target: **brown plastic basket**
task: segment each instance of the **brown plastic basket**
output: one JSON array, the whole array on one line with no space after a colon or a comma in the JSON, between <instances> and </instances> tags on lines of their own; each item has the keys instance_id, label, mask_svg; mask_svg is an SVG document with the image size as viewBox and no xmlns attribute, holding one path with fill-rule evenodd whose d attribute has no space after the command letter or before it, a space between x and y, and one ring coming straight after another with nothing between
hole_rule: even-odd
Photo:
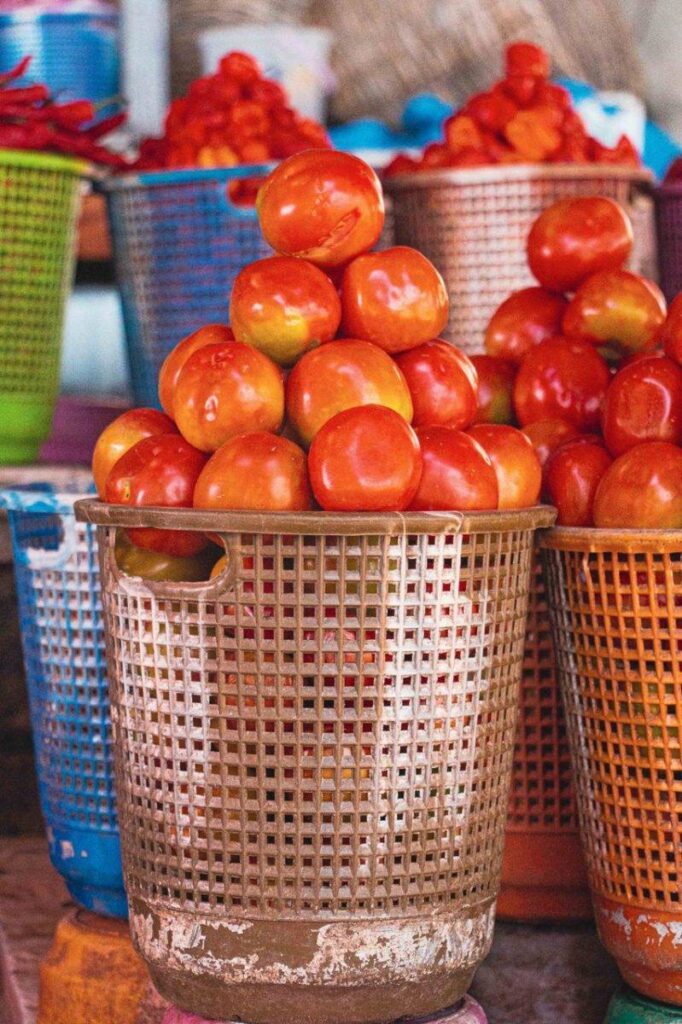
<instances>
[{"instance_id":1,"label":"brown plastic basket","mask_svg":"<svg viewBox=\"0 0 682 1024\"><path fill-rule=\"evenodd\" d=\"M79 515L100 525L101 562L117 762L120 824L132 935L161 993L183 1008L208 1017L272 1024L386 1021L441 1010L463 996L491 940L502 853L534 530L553 521L553 509L537 508L514 513L369 515L229 513L128 509L94 502L80 504ZM222 537L228 554L228 570L208 584L153 583L121 576L113 560L114 527L143 525L210 531Z\"/></svg>"},{"instance_id":2,"label":"brown plastic basket","mask_svg":"<svg viewBox=\"0 0 682 1024\"><path fill-rule=\"evenodd\" d=\"M580 821L597 923L603 943L615 957L625 980L644 995L675 1005L682 1003L682 532L560 528L542 540L558 661L576 778Z\"/></svg>"},{"instance_id":3,"label":"brown plastic basket","mask_svg":"<svg viewBox=\"0 0 682 1024\"><path fill-rule=\"evenodd\" d=\"M391 177L384 181L384 189L392 198L395 244L412 246L422 251L439 269L445 280L450 299L450 318L444 336L470 354L483 351L484 332L494 311L511 292L535 283L527 266L525 247L529 229L540 212L554 201L568 196L598 194L615 199L632 214L636 243L630 266L656 278L653 200L645 191L652 179L648 171L600 165L493 165L485 168L424 171Z\"/></svg>"}]
</instances>

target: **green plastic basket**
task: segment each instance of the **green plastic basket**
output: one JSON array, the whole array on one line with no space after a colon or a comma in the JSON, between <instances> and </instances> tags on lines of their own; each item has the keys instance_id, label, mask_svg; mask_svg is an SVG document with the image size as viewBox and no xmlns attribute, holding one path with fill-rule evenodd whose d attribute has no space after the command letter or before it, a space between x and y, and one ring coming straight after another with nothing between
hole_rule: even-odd
<instances>
[{"instance_id":1,"label":"green plastic basket","mask_svg":"<svg viewBox=\"0 0 682 1024\"><path fill-rule=\"evenodd\" d=\"M91 169L86 162L49 154L0 150L0 464L16 464L35 461L41 444L48 435L58 390L65 301L71 287L74 267L75 235L82 181Z\"/></svg>"}]
</instances>

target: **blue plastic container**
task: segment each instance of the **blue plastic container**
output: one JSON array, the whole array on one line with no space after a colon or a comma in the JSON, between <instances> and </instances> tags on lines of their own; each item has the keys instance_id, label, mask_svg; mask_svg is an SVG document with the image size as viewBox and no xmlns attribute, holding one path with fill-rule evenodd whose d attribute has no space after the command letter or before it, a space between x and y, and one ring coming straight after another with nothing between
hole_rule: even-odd
<instances>
[{"instance_id":1,"label":"blue plastic container","mask_svg":"<svg viewBox=\"0 0 682 1024\"><path fill-rule=\"evenodd\" d=\"M127 917L116 812L104 635L101 609L96 530L75 520L72 504L84 493L56 493L47 485L0 492L0 507L7 509L15 569L21 633L33 731L39 789L52 863L63 877L73 900L90 911L116 917Z\"/></svg>"},{"instance_id":2,"label":"blue plastic container","mask_svg":"<svg viewBox=\"0 0 682 1024\"><path fill-rule=\"evenodd\" d=\"M267 165L234 168L175 170L114 177L105 183L118 284L120 288L134 400L137 405L158 407L157 374L165 357L180 340L208 322L228 323L230 294L235 277L246 264L273 253L262 237L254 208L235 205L230 197L232 187L240 180L264 177L270 169Z\"/></svg>"}]
</instances>

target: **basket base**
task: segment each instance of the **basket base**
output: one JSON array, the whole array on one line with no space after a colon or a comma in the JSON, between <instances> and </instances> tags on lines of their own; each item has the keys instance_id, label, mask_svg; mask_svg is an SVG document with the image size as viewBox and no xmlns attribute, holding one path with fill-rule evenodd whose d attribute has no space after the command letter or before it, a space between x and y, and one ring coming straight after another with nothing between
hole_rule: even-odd
<instances>
[{"instance_id":1,"label":"basket base","mask_svg":"<svg viewBox=\"0 0 682 1024\"><path fill-rule=\"evenodd\" d=\"M70 894L74 901L86 910L98 915L114 919L127 920L128 914L127 900L123 891L103 888L104 887L82 883L65 878L65 883Z\"/></svg>"},{"instance_id":2,"label":"basket base","mask_svg":"<svg viewBox=\"0 0 682 1024\"><path fill-rule=\"evenodd\" d=\"M593 913L583 853L578 832L552 833L513 830L508 828L506 834L501 887L497 903L497 917L502 920L530 922L578 922L592 919Z\"/></svg>"},{"instance_id":3,"label":"basket base","mask_svg":"<svg viewBox=\"0 0 682 1024\"><path fill-rule=\"evenodd\" d=\"M624 989L613 996L603 1024L682 1024L682 1009L647 999L630 989Z\"/></svg>"},{"instance_id":4,"label":"basket base","mask_svg":"<svg viewBox=\"0 0 682 1024\"><path fill-rule=\"evenodd\" d=\"M24 396L20 397L0 392L0 407L2 411L2 420L0 424L0 465L21 465L37 461L40 446L49 434L53 414L54 400L31 401Z\"/></svg>"},{"instance_id":5,"label":"basket base","mask_svg":"<svg viewBox=\"0 0 682 1024\"><path fill-rule=\"evenodd\" d=\"M55 869L61 874L74 901L91 912L109 917L127 919L128 912L121 867L120 842L118 834L53 824L47 830L50 858Z\"/></svg>"}]
</instances>

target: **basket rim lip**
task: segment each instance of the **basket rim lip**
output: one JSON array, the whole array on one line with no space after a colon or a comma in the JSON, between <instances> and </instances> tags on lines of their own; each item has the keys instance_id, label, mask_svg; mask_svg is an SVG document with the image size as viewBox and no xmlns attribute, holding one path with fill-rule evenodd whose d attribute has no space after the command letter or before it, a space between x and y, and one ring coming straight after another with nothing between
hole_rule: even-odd
<instances>
[{"instance_id":1,"label":"basket rim lip","mask_svg":"<svg viewBox=\"0 0 682 1024\"><path fill-rule=\"evenodd\" d=\"M79 20L96 18L103 21L110 22L115 26L119 25L120 17L117 10L107 11L56 11L41 11L19 10L11 12L0 13L0 24L9 24L37 22L52 20Z\"/></svg>"},{"instance_id":2,"label":"basket rim lip","mask_svg":"<svg viewBox=\"0 0 682 1024\"><path fill-rule=\"evenodd\" d=\"M382 178L382 186L388 192L401 190L417 186L425 188L436 185L463 185L488 183L504 181L581 178L604 178L651 184L655 181L653 173L647 168L635 168L609 164L587 163L559 163L553 164L525 163L521 164L494 164L477 168L436 168L431 170L401 173Z\"/></svg>"},{"instance_id":3,"label":"basket rim lip","mask_svg":"<svg viewBox=\"0 0 682 1024\"><path fill-rule=\"evenodd\" d=\"M382 512L370 513L348 512L274 512L203 510L188 508L135 507L107 504L94 498L76 501L75 510L77 520L101 526L129 527L150 527L218 533L223 535L246 534L280 534L310 536L330 535L337 536L396 536L408 534L483 533L504 533L521 530L534 530L551 526L556 516L555 508L547 505L539 505L524 509L469 512Z\"/></svg>"},{"instance_id":4,"label":"basket rim lip","mask_svg":"<svg viewBox=\"0 0 682 1024\"><path fill-rule=\"evenodd\" d=\"M657 196L661 196L672 195L677 196L682 195L682 180L668 182L662 181L656 186L654 191Z\"/></svg>"},{"instance_id":5,"label":"basket rim lip","mask_svg":"<svg viewBox=\"0 0 682 1024\"><path fill-rule=\"evenodd\" d=\"M543 533L540 539L540 546L545 549L588 552L606 550L617 551L621 549L623 553L652 552L661 549L666 550L674 547L682 551L682 529L587 527L554 526Z\"/></svg>"},{"instance_id":6,"label":"basket rim lip","mask_svg":"<svg viewBox=\"0 0 682 1024\"><path fill-rule=\"evenodd\" d=\"M228 182L232 180L242 180L250 177L268 175L276 165L276 161L268 163L239 165L234 167L195 168L176 168L105 175L100 183L100 187L106 192L122 191L128 189L156 187L172 184L189 184L207 181Z\"/></svg>"},{"instance_id":7,"label":"basket rim lip","mask_svg":"<svg viewBox=\"0 0 682 1024\"><path fill-rule=\"evenodd\" d=\"M0 152L0 164L8 164L13 166L47 170L64 171L78 177L92 177L94 169L93 164L88 161L76 157L33 150L20 150L1 147Z\"/></svg>"}]
</instances>

